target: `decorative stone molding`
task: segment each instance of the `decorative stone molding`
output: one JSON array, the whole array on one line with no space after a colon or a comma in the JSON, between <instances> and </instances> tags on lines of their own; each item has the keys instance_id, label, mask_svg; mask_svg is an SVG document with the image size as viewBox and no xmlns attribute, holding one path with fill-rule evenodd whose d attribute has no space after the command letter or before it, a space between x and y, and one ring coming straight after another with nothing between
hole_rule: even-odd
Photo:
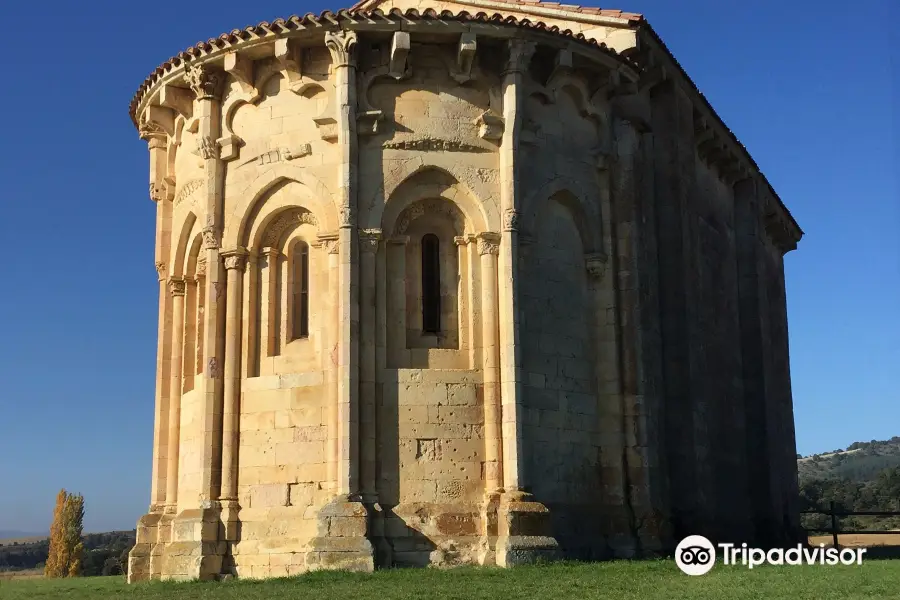
<instances>
[{"instance_id":1,"label":"decorative stone molding","mask_svg":"<svg viewBox=\"0 0 900 600\"><path fill-rule=\"evenodd\" d=\"M412 222L426 214L442 214L450 218L457 232L462 232L465 228L465 221L464 217L456 205L452 202L441 200L427 200L414 203L403 211L398 219L395 229L395 234L400 235L404 235Z\"/></svg>"},{"instance_id":2,"label":"decorative stone molding","mask_svg":"<svg viewBox=\"0 0 900 600\"><path fill-rule=\"evenodd\" d=\"M359 234L360 246L361 251L365 253L376 253L382 236L381 229L362 229Z\"/></svg>"},{"instance_id":3,"label":"decorative stone molding","mask_svg":"<svg viewBox=\"0 0 900 600\"><path fill-rule=\"evenodd\" d=\"M508 41L508 57L502 74L526 72L537 45L533 42L515 38Z\"/></svg>"},{"instance_id":4,"label":"decorative stone molding","mask_svg":"<svg viewBox=\"0 0 900 600\"><path fill-rule=\"evenodd\" d=\"M331 55L333 64L336 67L347 66L356 67L356 50L358 39L356 31L339 31L325 33L325 44Z\"/></svg>"},{"instance_id":5,"label":"decorative stone molding","mask_svg":"<svg viewBox=\"0 0 900 600\"><path fill-rule=\"evenodd\" d=\"M155 267L158 274L158 279L160 282L165 281L166 277L167 267L166 263L158 260L155 264Z\"/></svg>"},{"instance_id":6,"label":"decorative stone molding","mask_svg":"<svg viewBox=\"0 0 900 600\"><path fill-rule=\"evenodd\" d=\"M184 296L186 287L184 279L179 277L170 277L168 283L169 291L172 296Z\"/></svg>"},{"instance_id":7,"label":"decorative stone molding","mask_svg":"<svg viewBox=\"0 0 900 600\"><path fill-rule=\"evenodd\" d=\"M281 162L286 162L307 156L313 153L310 143L303 143L301 144L296 144L279 148L265 152L238 165L242 167L246 165L255 163L261 166L263 165Z\"/></svg>"},{"instance_id":8,"label":"decorative stone molding","mask_svg":"<svg viewBox=\"0 0 900 600\"><path fill-rule=\"evenodd\" d=\"M504 119L491 110L487 110L474 120L474 124L479 127L479 136L484 139L494 141L499 141L502 137L504 129Z\"/></svg>"},{"instance_id":9,"label":"decorative stone molding","mask_svg":"<svg viewBox=\"0 0 900 600\"><path fill-rule=\"evenodd\" d=\"M520 223L520 211L513 209L506 209L503 214L503 231L517 231Z\"/></svg>"},{"instance_id":10,"label":"decorative stone molding","mask_svg":"<svg viewBox=\"0 0 900 600\"><path fill-rule=\"evenodd\" d=\"M294 208L283 212L273 221L266 227L266 231L261 244L265 247L280 247L281 238L286 230L291 227L301 224L307 224L318 227L318 222L315 216L309 211L303 208Z\"/></svg>"},{"instance_id":11,"label":"decorative stone molding","mask_svg":"<svg viewBox=\"0 0 900 600\"><path fill-rule=\"evenodd\" d=\"M585 255L585 265L587 273L592 279L597 280L603 279L608 261L608 257L604 252Z\"/></svg>"},{"instance_id":12,"label":"decorative stone molding","mask_svg":"<svg viewBox=\"0 0 900 600\"><path fill-rule=\"evenodd\" d=\"M202 179L194 179L185 183L178 192L173 202L176 207L187 198L191 196L195 191L201 187L204 182Z\"/></svg>"},{"instance_id":13,"label":"decorative stone molding","mask_svg":"<svg viewBox=\"0 0 900 600\"><path fill-rule=\"evenodd\" d=\"M206 249L217 249L221 246L218 237L218 232L214 226L208 225L201 232L203 239L203 247Z\"/></svg>"},{"instance_id":14,"label":"decorative stone molding","mask_svg":"<svg viewBox=\"0 0 900 600\"><path fill-rule=\"evenodd\" d=\"M455 140L448 140L429 137L416 140L392 141L385 142L382 146L385 149L416 151L461 152L487 153L492 150Z\"/></svg>"},{"instance_id":15,"label":"decorative stone molding","mask_svg":"<svg viewBox=\"0 0 900 600\"><path fill-rule=\"evenodd\" d=\"M408 32L402 31L395 31L392 38L389 71L390 75L396 79L401 79L407 74L407 58L410 51L410 37Z\"/></svg>"},{"instance_id":16,"label":"decorative stone molding","mask_svg":"<svg viewBox=\"0 0 900 600\"><path fill-rule=\"evenodd\" d=\"M222 253L224 266L226 270L232 270L236 269L240 271L244 271L248 253L244 248L239 248L223 252Z\"/></svg>"},{"instance_id":17,"label":"decorative stone molding","mask_svg":"<svg viewBox=\"0 0 900 600\"><path fill-rule=\"evenodd\" d=\"M188 83L197 100L218 98L221 94L222 89L225 81L225 76L224 72L205 64L199 65L185 65L184 74L185 81Z\"/></svg>"},{"instance_id":18,"label":"decorative stone molding","mask_svg":"<svg viewBox=\"0 0 900 600\"><path fill-rule=\"evenodd\" d=\"M477 235L477 243L478 253L481 255L491 254L498 255L499 251L500 238L499 234L491 232L485 232Z\"/></svg>"}]
</instances>

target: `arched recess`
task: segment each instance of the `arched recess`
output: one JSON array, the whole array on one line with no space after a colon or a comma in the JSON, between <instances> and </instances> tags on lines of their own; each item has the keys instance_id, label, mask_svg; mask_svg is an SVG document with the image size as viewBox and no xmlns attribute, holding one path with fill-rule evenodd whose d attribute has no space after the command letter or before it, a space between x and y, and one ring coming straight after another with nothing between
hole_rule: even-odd
<instances>
[{"instance_id":1,"label":"arched recess","mask_svg":"<svg viewBox=\"0 0 900 600\"><path fill-rule=\"evenodd\" d=\"M541 216L550 198L554 198L568 208L575 217L585 254L603 252L603 225L601 215L600 196L599 191L590 193L574 180L557 177L527 196L522 203L522 233L528 236L536 235L541 220ZM597 202L588 202L586 198L597 198Z\"/></svg>"},{"instance_id":2,"label":"arched recess","mask_svg":"<svg viewBox=\"0 0 900 600\"><path fill-rule=\"evenodd\" d=\"M280 247L281 235L292 222L292 217L296 217L296 222L302 222L315 226L320 233L330 230L322 227L320 216L323 210L310 196L305 186L293 180L282 179L267 188L259 203L255 203L247 217L246 229L237 241L237 245L256 250L266 247Z\"/></svg>"},{"instance_id":3,"label":"arched recess","mask_svg":"<svg viewBox=\"0 0 900 600\"><path fill-rule=\"evenodd\" d=\"M196 235L195 226L197 220L196 215L192 212L188 212L185 217L181 230L177 240L177 244L174 250L175 254L172 261L170 261L171 267L170 277L182 277L185 272L185 267L188 243L191 238L192 234Z\"/></svg>"},{"instance_id":4,"label":"arched recess","mask_svg":"<svg viewBox=\"0 0 900 600\"><path fill-rule=\"evenodd\" d=\"M316 215L321 229L327 231L335 230L338 226L337 208L335 207L332 193L322 181L306 169L293 165L285 164L278 164L262 172L254 179L243 186L226 190L226 206L234 207L226 215L223 234L223 248L233 248L239 246L250 237L250 228L256 220L253 212L258 212L257 205L264 201L274 187L286 181L293 181L305 188L303 205Z\"/></svg>"},{"instance_id":5,"label":"arched recess","mask_svg":"<svg viewBox=\"0 0 900 600\"><path fill-rule=\"evenodd\" d=\"M385 181L385 192L389 197L389 202L375 202L370 211L368 221L371 227L380 227L383 231L393 233L398 224L399 217L410 206L425 199L443 199L453 204L464 217L464 233L476 233L490 230L488 224L495 221L489 218L486 207L453 173L441 167L430 165L411 166L407 164L406 169L410 170L409 174L394 186L388 186L392 182ZM500 217L493 215L498 222Z\"/></svg>"}]
</instances>

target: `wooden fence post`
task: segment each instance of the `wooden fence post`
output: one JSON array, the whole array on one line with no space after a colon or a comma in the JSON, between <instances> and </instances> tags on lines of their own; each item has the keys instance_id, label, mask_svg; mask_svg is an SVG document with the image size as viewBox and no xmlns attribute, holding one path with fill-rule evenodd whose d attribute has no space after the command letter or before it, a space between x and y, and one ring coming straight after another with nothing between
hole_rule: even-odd
<instances>
[{"instance_id":1,"label":"wooden fence post","mask_svg":"<svg viewBox=\"0 0 900 600\"><path fill-rule=\"evenodd\" d=\"M835 501L830 501L831 527L833 539L833 546L836 550L839 548L838 541L838 521L837 519Z\"/></svg>"}]
</instances>

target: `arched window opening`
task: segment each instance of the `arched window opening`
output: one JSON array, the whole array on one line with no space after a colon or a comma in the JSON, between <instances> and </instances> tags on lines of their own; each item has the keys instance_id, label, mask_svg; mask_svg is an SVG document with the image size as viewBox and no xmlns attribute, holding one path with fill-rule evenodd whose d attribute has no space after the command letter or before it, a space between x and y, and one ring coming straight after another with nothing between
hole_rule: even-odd
<instances>
[{"instance_id":1,"label":"arched window opening","mask_svg":"<svg viewBox=\"0 0 900 600\"><path fill-rule=\"evenodd\" d=\"M291 339L307 338L309 334L309 246L304 243L297 243L294 248L291 258L291 275L292 281L291 300L292 334Z\"/></svg>"},{"instance_id":2,"label":"arched window opening","mask_svg":"<svg viewBox=\"0 0 900 600\"><path fill-rule=\"evenodd\" d=\"M422 299L423 333L437 334L441 332L440 271L439 239L433 234L427 234L423 236L421 244L422 258Z\"/></svg>"}]
</instances>

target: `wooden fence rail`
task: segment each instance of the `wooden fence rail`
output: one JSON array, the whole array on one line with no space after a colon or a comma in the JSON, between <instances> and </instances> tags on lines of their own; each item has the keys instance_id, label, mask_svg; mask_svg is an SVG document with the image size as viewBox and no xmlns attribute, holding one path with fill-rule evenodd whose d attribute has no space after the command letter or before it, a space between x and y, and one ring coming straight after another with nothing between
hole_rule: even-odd
<instances>
[{"instance_id":1,"label":"wooden fence rail","mask_svg":"<svg viewBox=\"0 0 900 600\"><path fill-rule=\"evenodd\" d=\"M831 517L831 527L827 529L813 528L806 531L822 532L831 534L833 539L833 548L839 548L838 537L840 533L849 534L880 535L898 535L898 531L874 530L841 530L839 527L839 517L852 516L866 516L887 517L900 516L900 512L892 511L850 511L838 510L834 501L830 502L829 510L811 510L799 511L803 514L822 514Z\"/></svg>"}]
</instances>

